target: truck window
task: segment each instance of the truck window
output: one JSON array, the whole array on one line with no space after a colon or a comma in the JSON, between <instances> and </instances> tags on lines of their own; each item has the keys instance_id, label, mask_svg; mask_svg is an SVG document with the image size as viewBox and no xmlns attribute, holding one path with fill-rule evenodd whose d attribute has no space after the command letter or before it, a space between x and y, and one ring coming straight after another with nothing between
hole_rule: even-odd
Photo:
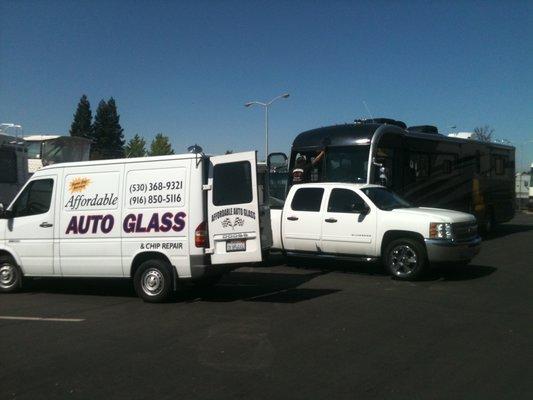
<instances>
[{"instance_id":1,"label":"truck window","mask_svg":"<svg viewBox=\"0 0 533 400\"><path fill-rule=\"evenodd\" d=\"M324 188L302 188L297 190L293 198L291 205L292 210L297 211L313 211L315 212L320 211L320 208L324 191Z\"/></svg>"},{"instance_id":2,"label":"truck window","mask_svg":"<svg viewBox=\"0 0 533 400\"><path fill-rule=\"evenodd\" d=\"M227 163L215 165L213 171L213 204L216 206L221 206L235 204L244 204L249 203L253 200L251 166L248 161L238 161L240 162Z\"/></svg>"},{"instance_id":3,"label":"truck window","mask_svg":"<svg viewBox=\"0 0 533 400\"><path fill-rule=\"evenodd\" d=\"M328 212L345 213L360 213L356 210L361 210L366 204L362 198L358 194L351 190L345 189L333 189L330 196L328 204Z\"/></svg>"},{"instance_id":4,"label":"truck window","mask_svg":"<svg viewBox=\"0 0 533 400\"><path fill-rule=\"evenodd\" d=\"M53 187L53 179L41 179L32 181L28 185L20 195L14 204L12 209L14 217L18 217L42 214L48 212L50 206Z\"/></svg>"}]
</instances>

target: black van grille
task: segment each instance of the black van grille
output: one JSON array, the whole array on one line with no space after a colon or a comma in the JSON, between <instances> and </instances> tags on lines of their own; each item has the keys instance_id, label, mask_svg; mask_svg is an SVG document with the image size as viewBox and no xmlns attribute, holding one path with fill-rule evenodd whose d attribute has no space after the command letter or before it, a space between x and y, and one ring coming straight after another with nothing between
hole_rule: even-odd
<instances>
[{"instance_id":1,"label":"black van grille","mask_svg":"<svg viewBox=\"0 0 533 400\"><path fill-rule=\"evenodd\" d=\"M468 241L476 238L478 234L477 229L477 222L463 222L461 223L453 223L452 226L453 237L455 241Z\"/></svg>"}]
</instances>

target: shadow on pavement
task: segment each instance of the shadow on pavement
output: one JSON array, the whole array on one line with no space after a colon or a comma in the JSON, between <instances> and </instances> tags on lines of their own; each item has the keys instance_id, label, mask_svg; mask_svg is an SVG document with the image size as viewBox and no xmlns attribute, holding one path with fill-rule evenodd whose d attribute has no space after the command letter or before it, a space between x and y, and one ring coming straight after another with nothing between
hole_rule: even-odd
<instances>
[{"instance_id":1,"label":"shadow on pavement","mask_svg":"<svg viewBox=\"0 0 533 400\"><path fill-rule=\"evenodd\" d=\"M288 273L254 272L242 272L236 271L227 275L219 284L207 289L190 289L178 294L176 300L181 301L231 302L240 300L256 302L289 303L296 303L331 294L340 291L336 289L323 289L300 288L298 287L325 273L321 271L312 273L298 273L294 274Z\"/></svg>"},{"instance_id":2,"label":"shadow on pavement","mask_svg":"<svg viewBox=\"0 0 533 400\"><path fill-rule=\"evenodd\" d=\"M464 281L482 278L490 275L497 271L497 268L493 267L474 264L470 264L465 266L456 266L452 265L442 266L438 266L431 269L425 277L420 280L424 281L438 280L451 281Z\"/></svg>"},{"instance_id":3,"label":"shadow on pavement","mask_svg":"<svg viewBox=\"0 0 533 400\"><path fill-rule=\"evenodd\" d=\"M533 231L533 225L528 225L516 224L504 223L506 224L497 225L492 232L489 233L482 236L483 241L488 241L496 239L510 235L524 232Z\"/></svg>"},{"instance_id":4,"label":"shadow on pavement","mask_svg":"<svg viewBox=\"0 0 533 400\"><path fill-rule=\"evenodd\" d=\"M137 297L133 287L132 281L128 279L106 278L35 278L33 279L28 279L24 284L23 292L35 292L59 294L71 294L82 295L103 296L126 297Z\"/></svg>"},{"instance_id":5,"label":"shadow on pavement","mask_svg":"<svg viewBox=\"0 0 533 400\"><path fill-rule=\"evenodd\" d=\"M295 303L334 293L340 291L331 289L321 289L299 288L299 286L325 273L324 272L304 273L294 273L246 272L234 271L224 277L219 284L205 289L195 288L185 285L182 290L177 292L174 300L188 302L197 301L222 302L229 302L241 300L259 302ZM38 279L30 279L25 283L24 290L26 292L95 296L126 297L137 297L130 279L62 278L40 278Z\"/></svg>"},{"instance_id":6,"label":"shadow on pavement","mask_svg":"<svg viewBox=\"0 0 533 400\"><path fill-rule=\"evenodd\" d=\"M302 258L291 258L287 260L287 264L296 268L312 270L320 269L323 272L332 272L332 271L350 274L371 275L387 277L389 275L379 261L368 262L366 263L346 260ZM426 275L422 277L419 281L432 281L436 280L457 281L471 280L485 277L492 274L498 270L495 267L471 264L465 266L449 264L447 265L437 265L431 268Z\"/></svg>"}]
</instances>

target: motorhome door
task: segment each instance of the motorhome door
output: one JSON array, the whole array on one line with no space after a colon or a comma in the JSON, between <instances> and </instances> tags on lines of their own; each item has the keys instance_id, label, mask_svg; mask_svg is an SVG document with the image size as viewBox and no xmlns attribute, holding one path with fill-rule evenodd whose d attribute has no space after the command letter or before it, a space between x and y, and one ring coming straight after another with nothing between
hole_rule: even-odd
<instances>
[{"instance_id":1,"label":"motorhome door","mask_svg":"<svg viewBox=\"0 0 533 400\"><path fill-rule=\"evenodd\" d=\"M244 152L210 158L208 186L208 224L211 260L212 264L259 262L262 260L259 207L256 168L256 152Z\"/></svg>"}]
</instances>

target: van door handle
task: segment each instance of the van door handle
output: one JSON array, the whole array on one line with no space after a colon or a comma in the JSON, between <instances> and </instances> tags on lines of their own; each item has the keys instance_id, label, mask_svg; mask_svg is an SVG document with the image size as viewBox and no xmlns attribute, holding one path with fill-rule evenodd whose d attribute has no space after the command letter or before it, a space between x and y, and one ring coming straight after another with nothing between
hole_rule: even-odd
<instances>
[{"instance_id":1,"label":"van door handle","mask_svg":"<svg viewBox=\"0 0 533 400\"><path fill-rule=\"evenodd\" d=\"M298 220L298 217L292 216L288 217L287 216L287 220L294 221Z\"/></svg>"},{"instance_id":2,"label":"van door handle","mask_svg":"<svg viewBox=\"0 0 533 400\"><path fill-rule=\"evenodd\" d=\"M333 218L332 218L325 219L325 222L330 223L336 223L337 221L338 220Z\"/></svg>"},{"instance_id":3,"label":"van door handle","mask_svg":"<svg viewBox=\"0 0 533 400\"><path fill-rule=\"evenodd\" d=\"M39 225L39 226L43 228L48 228L53 226L54 225L46 222L44 222Z\"/></svg>"}]
</instances>

